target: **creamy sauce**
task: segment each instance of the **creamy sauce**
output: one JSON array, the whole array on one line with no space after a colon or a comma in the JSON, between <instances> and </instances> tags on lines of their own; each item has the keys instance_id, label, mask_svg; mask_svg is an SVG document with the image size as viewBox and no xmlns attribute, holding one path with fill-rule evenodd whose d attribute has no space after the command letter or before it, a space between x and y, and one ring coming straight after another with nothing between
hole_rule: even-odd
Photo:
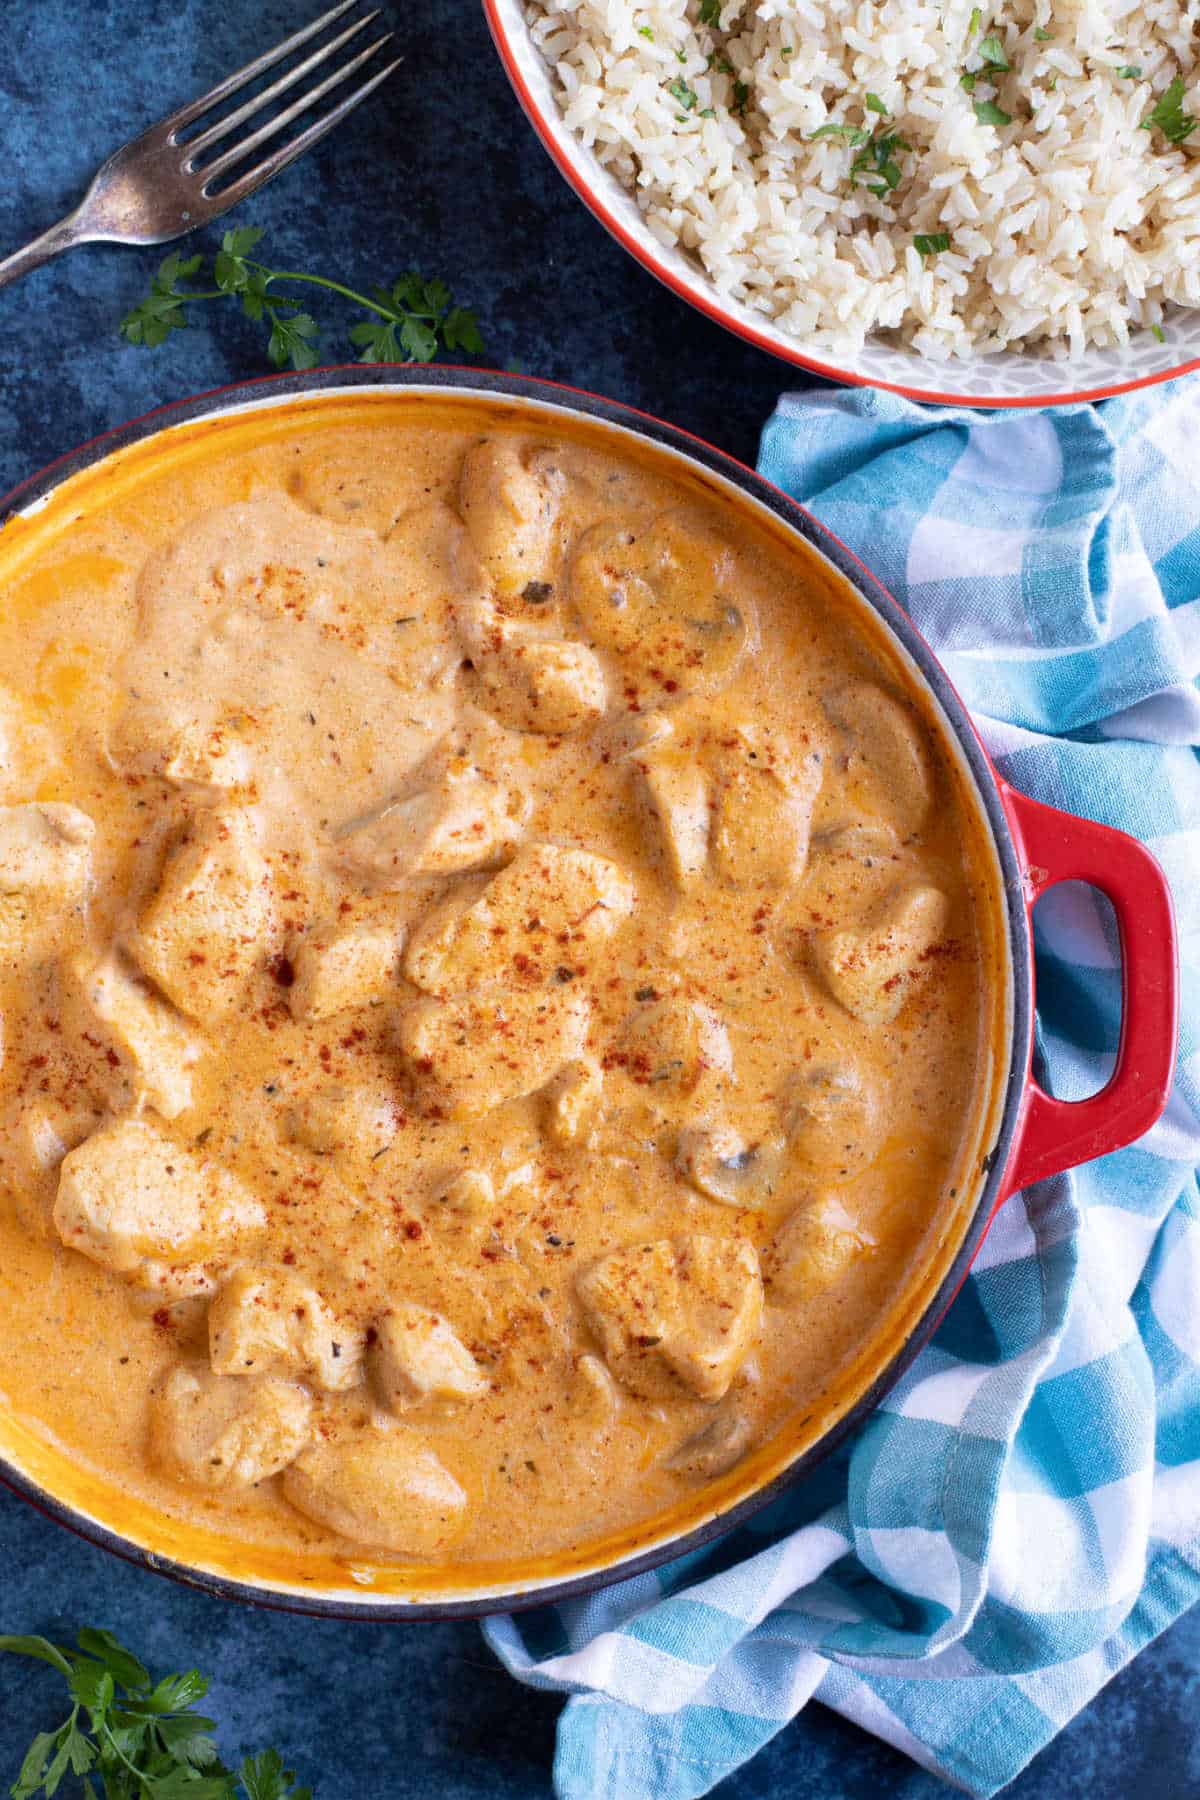
<instances>
[{"instance_id":1,"label":"creamy sauce","mask_svg":"<svg viewBox=\"0 0 1200 1800\"><path fill-rule=\"evenodd\" d=\"M0 1388L14 1413L136 1504L239 1544L249 1568L281 1556L527 1568L679 1511L832 1396L913 1296L978 1173L1002 987L980 834L956 773L889 655L812 558L655 456L581 425L545 430L479 405L357 401L206 428L170 463L135 462L107 487L0 536L3 775L0 870L5 1058L0 1077Z\"/></svg>"}]
</instances>

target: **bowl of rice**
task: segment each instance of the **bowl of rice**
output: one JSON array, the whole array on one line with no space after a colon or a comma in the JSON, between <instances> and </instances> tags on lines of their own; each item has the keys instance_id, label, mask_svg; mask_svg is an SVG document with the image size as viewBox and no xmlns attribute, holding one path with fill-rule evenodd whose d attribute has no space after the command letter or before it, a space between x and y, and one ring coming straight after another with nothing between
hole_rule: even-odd
<instances>
[{"instance_id":1,"label":"bowl of rice","mask_svg":"<svg viewBox=\"0 0 1200 1800\"><path fill-rule=\"evenodd\" d=\"M517 96L561 173L615 238L666 286L729 329L786 361L838 381L888 388L921 400L981 406L1048 405L1099 399L1200 368L1200 5L1190 0L693 0L483 0L492 33Z\"/></svg>"}]
</instances>

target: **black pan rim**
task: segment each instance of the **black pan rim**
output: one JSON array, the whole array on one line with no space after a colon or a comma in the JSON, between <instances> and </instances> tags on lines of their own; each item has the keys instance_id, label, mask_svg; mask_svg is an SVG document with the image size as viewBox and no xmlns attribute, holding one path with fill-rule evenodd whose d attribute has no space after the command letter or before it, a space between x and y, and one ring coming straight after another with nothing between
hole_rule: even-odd
<instances>
[{"instance_id":1,"label":"black pan rim","mask_svg":"<svg viewBox=\"0 0 1200 1800\"><path fill-rule=\"evenodd\" d=\"M543 402L629 430L729 481L753 497L833 564L903 647L941 708L970 772L1000 862L1012 973L1011 1050L999 1123L972 1220L943 1279L901 1348L871 1385L824 1436L761 1488L687 1532L598 1569L540 1584L530 1590L405 1603L339 1594L334 1598L222 1576L157 1554L61 1500L0 1456L0 1484L82 1538L130 1563L223 1599L311 1617L388 1622L472 1619L560 1603L662 1566L723 1536L777 1499L820 1463L873 1412L929 1341L970 1269L1001 1197L1021 1112L1033 1032L1033 951L1025 904L1023 872L997 777L939 660L896 600L846 545L797 502L741 462L686 431L622 403L538 377L444 365L352 365L246 380L170 403L95 437L29 476L0 500L0 531L11 518L35 508L67 480L110 455L178 425L271 402L346 388L439 389Z\"/></svg>"}]
</instances>

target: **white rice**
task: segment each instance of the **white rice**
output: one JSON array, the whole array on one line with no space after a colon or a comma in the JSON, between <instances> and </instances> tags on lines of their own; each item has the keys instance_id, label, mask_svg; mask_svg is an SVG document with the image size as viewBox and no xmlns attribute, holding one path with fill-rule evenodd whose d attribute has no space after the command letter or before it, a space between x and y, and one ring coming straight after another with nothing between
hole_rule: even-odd
<instances>
[{"instance_id":1,"label":"white rice","mask_svg":"<svg viewBox=\"0 0 1200 1800\"><path fill-rule=\"evenodd\" d=\"M634 195L655 237L694 256L719 290L767 314L781 329L817 347L854 351L878 333L940 358L1032 348L1058 356L1126 343L1132 331L1162 327L1165 306L1200 307L1200 129L1178 146L1140 125L1176 76L1185 79L1184 110L1200 119L1200 0L931 0L722 0L718 25L700 24L701 0L531 0L526 13L535 42L554 72L556 92L568 127ZM814 133L829 121L901 137L911 148L893 153L900 183L882 196L851 180L851 164L863 147ZM979 45L997 38L1011 70L991 80ZM914 237L949 233L949 251L919 255ZM980 122L974 104L989 101L1011 116L1008 126ZM868 93L885 105L887 119L864 105ZM960 80L978 70L973 93Z\"/></svg>"}]
</instances>

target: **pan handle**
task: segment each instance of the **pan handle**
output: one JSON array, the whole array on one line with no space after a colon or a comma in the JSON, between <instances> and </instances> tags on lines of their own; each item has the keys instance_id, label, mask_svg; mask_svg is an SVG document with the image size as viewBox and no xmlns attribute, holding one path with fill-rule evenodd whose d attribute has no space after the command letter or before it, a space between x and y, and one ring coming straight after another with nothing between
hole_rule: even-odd
<instances>
[{"instance_id":1,"label":"pan handle","mask_svg":"<svg viewBox=\"0 0 1200 1800\"><path fill-rule=\"evenodd\" d=\"M1076 1103L1054 1099L1029 1074L1001 1200L1025 1186L1125 1146L1146 1132L1160 1118L1169 1097L1177 1051L1179 995L1178 954L1170 889L1159 863L1137 839L1117 830L1036 802L1000 781L1001 792L1025 872L1027 911L1049 887L1073 879L1093 885L1110 900L1116 916L1121 951L1121 1021L1116 1063L1109 1081L1094 1095Z\"/></svg>"}]
</instances>

